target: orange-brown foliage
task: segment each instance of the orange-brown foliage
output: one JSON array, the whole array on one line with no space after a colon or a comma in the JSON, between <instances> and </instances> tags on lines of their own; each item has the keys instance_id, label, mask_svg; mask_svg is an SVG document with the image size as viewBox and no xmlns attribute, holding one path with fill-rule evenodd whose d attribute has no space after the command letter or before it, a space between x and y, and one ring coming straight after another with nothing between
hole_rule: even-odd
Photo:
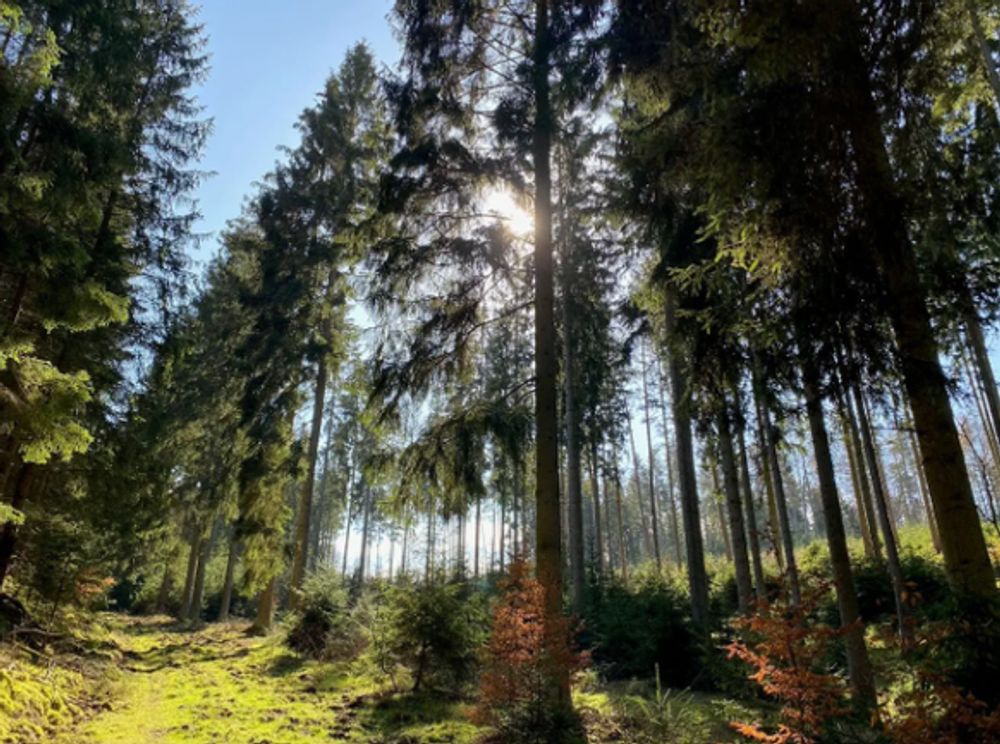
<instances>
[{"instance_id":1,"label":"orange-brown foliage","mask_svg":"<svg viewBox=\"0 0 1000 744\"><path fill-rule=\"evenodd\" d=\"M576 651L573 642L575 622L569 617L560 617L556 623L544 623L544 589L532 575L528 564L520 559L512 564L508 576L500 582L501 594L493 611L493 630L485 651L484 670L481 676L479 700L475 715L477 722L495 724L501 713L519 707L545 706L549 680L559 670L567 670L571 675L586 666L587 654Z\"/></svg>"},{"instance_id":2,"label":"orange-brown foliage","mask_svg":"<svg viewBox=\"0 0 1000 744\"><path fill-rule=\"evenodd\" d=\"M739 658L754 669L749 678L758 684L765 694L782 703L781 715L783 722L774 732L768 732L758 723L732 722L732 728L746 738L766 744L808 744L814 741L829 720L847 711L848 686L840 676L819 671L820 663L832 640L844 632L812 621L810 615L824 590L817 589L804 595L798 608L780 602L760 607L754 615L733 621L742 638L727 646L730 658Z\"/></svg>"}]
</instances>

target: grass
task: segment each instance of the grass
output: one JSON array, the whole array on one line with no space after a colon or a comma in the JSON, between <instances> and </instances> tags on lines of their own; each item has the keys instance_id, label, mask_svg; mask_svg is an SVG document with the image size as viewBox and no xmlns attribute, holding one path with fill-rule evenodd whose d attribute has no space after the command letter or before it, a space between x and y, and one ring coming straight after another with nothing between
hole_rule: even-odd
<instances>
[{"instance_id":1,"label":"grass","mask_svg":"<svg viewBox=\"0 0 1000 744\"><path fill-rule=\"evenodd\" d=\"M390 684L372 673L367 662L323 663L306 659L285 647L281 632L265 638L247 636L244 624L211 625L196 631L179 628L167 617L132 618L103 614L74 637L72 652L31 655L6 645L0 647L0 742L7 744L211 744L234 741L243 744L306 744L335 742L382 744L471 744L489 739L489 731L470 723L470 704L429 694L413 695L393 692ZM632 702L651 696L644 683L604 685L593 678L574 693L574 701L587 732L586 742L636 741ZM659 711L658 725L678 730L677 743L732 741L727 725L735 704L714 696L674 693L669 711Z\"/></svg>"}]
</instances>

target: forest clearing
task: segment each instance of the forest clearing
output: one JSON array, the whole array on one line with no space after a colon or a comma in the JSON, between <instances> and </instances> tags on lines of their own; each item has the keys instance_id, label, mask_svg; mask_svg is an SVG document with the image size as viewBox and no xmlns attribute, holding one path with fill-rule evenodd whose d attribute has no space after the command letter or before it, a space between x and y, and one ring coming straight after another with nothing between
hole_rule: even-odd
<instances>
[{"instance_id":1,"label":"forest clearing","mask_svg":"<svg viewBox=\"0 0 1000 744\"><path fill-rule=\"evenodd\" d=\"M7 744L203 743L540 744L991 744L1000 740L1000 132L1000 3L995 0L382 0L356 4L251 0L0 0L0 742Z\"/></svg>"}]
</instances>

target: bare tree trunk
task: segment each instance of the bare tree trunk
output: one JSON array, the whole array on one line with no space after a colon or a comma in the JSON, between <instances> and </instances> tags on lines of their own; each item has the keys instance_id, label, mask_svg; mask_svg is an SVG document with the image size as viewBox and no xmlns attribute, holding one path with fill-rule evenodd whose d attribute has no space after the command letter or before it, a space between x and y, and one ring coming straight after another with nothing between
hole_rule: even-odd
<instances>
[{"instance_id":1,"label":"bare tree trunk","mask_svg":"<svg viewBox=\"0 0 1000 744\"><path fill-rule=\"evenodd\" d=\"M719 476L718 462L714 460L710 463L713 485L713 499L717 508L718 515L719 531L723 546L725 558L730 562L734 560L732 544L729 535L723 503L725 499Z\"/></svg>"},{"instance_id":2,"label":"bare tree trunk","mask_svg":"<svg viewBox=\"0 0 1000 744\"><path fill-rule=\"evenodd\" d=\"M204 596L205 576L207 565L213 551L218 532L218 521L215 520L208 539L203 541L201 550L199 555L195 581L191 604L187 618L193 625L201 625L201 615Z\"/></svg>"},{"instance_id":3,"label":"bare tree trunk","mask_svg":"<svg viewBox=\"0 0 1000 744\"><path fill-rule=\"evenodd\" d=\"M913 633L910 621L909 609L905 599L906 593L905 579L902 572L896 540L888 508L886 491L881 472L878 466L876 449L866 404L857 384L853 384L852 391L856 407L860 413L861 435L871 474L879 522L885 543L889 575L893 586L900 643L905 650L913 645Z\"/></svg>"},{"instance_id":4,"label":"bare tree trunk","mask_svg":"<svg viewBox=\"0 0 1000 744\"><path fill-rule=\"evenodd\" d=\"M764 433L764 446L773 488L778 515L786 567L792 603L797 606L801 603L801 595L798 571L784 488L784 484L777 452L777 428L772 423L767 405L763 398L763 392L755 380L755 394L758 417Z\"/></svg>"},{"instance_id":5,"label":"bare tree trunk","mask_svg":"<svg viewBox=\"0 0 1000 744\"><path fill-rule=\"evenodd\" d=\"M811 360L803 359L803 378L807 412L812 438L831 560L847 659L851 688L856 701L865 708L875 710L876 696L874 677L864 639L864 631L861 624L857 598L842 519L842 515L819 391L818 376Z\"/></svg>"},{"instance_id":6,"label":"bare tree trunk","mask_svg":"<svg viewBox=\"0 0 1000 744\"><path fill-rule=\"evenodd\" d=\"M668 419L668 408L666 400L666 389L669 384L662 368L662 363L659 356L657 356L658 369L660 382L660 403L665 450L665 462L667 482L667 494L670 511L671 527L674 545L676 566L681 566L683 562L678 512L674 481L674 469L672 465L672 447Z\"/></svg>"},{"instance_id":7,"label":"bare tree trunk","mask_svg":"<svg viewBox=\"0 0 1000 744\"><path fill-rule=\"evenodd\" d=\"M854 145L858 188L866 221L871 229L871 244L889 300L888 314L897 342L899 368L910 403L930 493L941 535L944 560L950 581L957 590L989 598L997 597L996 583L964 459L936 341L927 306L927 297L905 221L906 211L899 196L882 129L882 120L873 96L868 65L863 53L862 16L855 2L844 5L845 29L837 37L840 54L832 61L842 70L844 104L853 114L848 124Z\"/></svg>"},{"instance_id":8,"label":"bare tree trunk","mask_svg":"<svg viewBox=\"0 0 1000 744\"><path fill-rule=\"evenodd\" d=\"M346 580L347 575L350 537L351 533L354 484L355 458L355 453L352 447L349 457L349 463L348 473L345 483L345 529L341 576Z\"/></svg>"},{"instance_id":9,"label":"bare tree trunk","mask_svg":"<svg viewBox=\"0 0 1000 744\"><path fill-rule=\"evenodd\" d=\"M690 392L681 367L675 355L671 354L668 360L668 370L671 382L674 427L677 444L678 481L680 489L681 510L684 528L690 598L694 624L703 631L707 628L709 616L708 591L708 579L705 567L703 542L689 407ZM671 287L665 298L665 324L669 335L676 334L676 298Z\"/></svg>"},{"instance_id":10,"label":"bare tree trunk","mask_svg":"<svg viewBox=\"0 0 1000 744\"><path fill-rule=\"evenodd\" d=\"M626 425L628 429L630 446L633 465L633 478L638 507L642 537L643 554L640 558L653 554L650 528L645 509L642 488L642 482L640 464L635 443L630 411L626 403Z\"/></svg>"},{"instance_id":11,"label":"bare tree trunk","mask_svg":"<svg viewBox=\"0 0 1000 744\"><path fill-rule=\"evenodd\" d=\"M234 529L229 542L229 553L225 573L223 591L218 616L218 622L226 622L229 618L234 584L235 568L237 561L239 549L239 541Z\"/></svg>"},{"instance_id":12,"label":"bare tree trunk","mask_svg":"<svg viewBox=\"0 0 1000 744\"><path fill-rule=\"evenodd\" d=\"M745 525L742 510L738 477L734 453L730 419L728 413L724 408L718 418L720 456L729 521L739 608L744 615L749 612L752 600L752 592L750 568L747 546Z\"/></svg>"},{"instance_id":13,"label":"bare tree trunk","mask_svg":"<svg viewBox=\"0 0 1000 744\"><path fill-rule=\"evenodd\" d=\"M178 618L183 621L188 618L192 605L196 575L203 536L203 528L192 524L192 535L184 588L181 607Z\"/></svg>"},{"instance_id":14,"label":"bare tree trunk","mask_svg":"<svg viewBox=\"0 0 1000 744\"><path fill-rule=\"evenodd\" d=\"M166 607L173 584L173 562L177 554L173 551L167 559L154 610L155 614L161 614L165 612Z\"/></svg>"},{"instance_id":15,"label":"bare tree trunk","mask_svg":"<svg viewBox=\"0 0 1000 744\"><path fill-rule=\"evenodd\" d=\"M569 287L564 286L562 307L563 325L563 350L564 424L566 444L566 499L570 577L571 604L577 614L582 614L585 588L585 556L583 534L583 512L581 476L581 459L578 437L578 425L574 385L574 363L572 349L571 324L568 303Z\"/></svg>"},{"instance_id":16,"label":"bare tree trunk","mask_svg":"<svg viewBox=\"0 0 1000 744\"><path fill-rule=\"evenodd\" d=\"M365 485L364 490L365 494L362 507L363 511L363 517L361 541L361 547L357 575L359 584L365 582L368 565L370 532L371 520L371 516L373 496L371 488Z\"/></svg>"},{"instance_id":17,"label":"bare tree trunk","mask_svg":"<svg viewBox=\"0 0 1000 744\"><path fill-rule=\"evenodd\" d=\"M930 531L933 545L936 552L941 553L941 541L929 496L924 469L920 466L921 460L916 436L912 428L912 424L908 423L907 437L916 468L922 501Z\"/></svg>"},{"instance_id":18,"label":"bare tree trunk","mask_svg":"<svg viewBox=\"0 0 1000 744\"><path fill-rule=\"evenodd\" d=\"M628 565L626 535L624 526L623 505L623 492L619 468L617 453L612 452L612 464L615 492L619 542L619 559L623 582L628 583Z\"/></svg>"},{"instance_id":19,"label":"bare tree trunk","mask_svg":"<svg viewBox=\"0 0 1000 744\"><path fill-rule=\"evenodd\" d=\"M256 618L251 628L252 633L263 635L269 632L272 626L273 622L277 577L273 577L269 581L264 589L260 593L258 597L258 605Z\"/></svg>"},{"instance_id":20,"label":"bare tree trunk","mask_svg":"<svg viewBox=\"0 0 1000 744\"><path fill-rule=\"evenodd\" d=\"M869 530L875 557L881 561L881 542L878 535L877 524L869 475L870 470L866 463L858 419L855 413L853 401L849 397L843 402L846 412L858 470L857 474L861 489L861 499L863 504L865 517Z\"/></svg>"},{"instance_id":21,"label":"bare tree trunk","mask_svg":"<svg viewBox=\"0 0 1000 744\"><path fill-rule=\"evenodd\" d=\"M594 528L596 544L596 568L598 576L603 574L605 561L604 552L605 548L600 499L600 485L598 470L598 449L596 441L592 436L590 443L590 465L592 485L592 491L594 518Z\"/></svg>"},{"instance_id":22,"label":"bare tree trunk","mask_svg":"<svg viewBox=\"0 0 1000 744\"><path fill-rule=\"evenodd\" d=\"M852 486L865 555L870 559L879 558L871 523L868 517L863 489L867 489L867 476L863 469L863 462L858 460L856 435L852 432L842 395L837 394L838 416L841 426L845 448L847 452L852 482Z\"/></svg>"},{"instance_id":23,"label":"bare tree trunk","mask_svg":"<svg viewBox=\"0 0 1000 744\"><path fill-rule=\"evenodd\" d=\"M326 356L324 353L319 360L315 387L310 436L307 451L307 471L300 498L297 515L294 554L289 582L288 600L290 609L298 609L301 605L301 588L308 558L310 530L310 520L312 516L314 490L320 439L322 429L328 372Z\"/></svg>"},{"instance_id":24,"label":"bare tree trunk","mask_svg":"<svg viewBox=\"0 0 1000 744\"><path fill-rule=\"evenodd\" d=\"M647 442L648 480L650 510L654 555L658 570L662 571L662 556L660 547L659 526L659 519L655 493L655 460L653 456L653 446L651 432L651 419L647 375L646 344L644 340L641 345L641 359L640 363L642 379L644 416Z\"/></svg>"},{"instance_id":25,"label":"bare tree trunk","mask_svg":"<svg viewBox=\"0 0 1000 744\"><path fill-rule=\"evenodd\" d=\"M767 598L766 583L763 567L758 528L746 446L745 421L741 415L737 423L740 473L744 506L746 513L751 558L756 595L758 602L765 602Z\"/></svg>"}]
</instances>

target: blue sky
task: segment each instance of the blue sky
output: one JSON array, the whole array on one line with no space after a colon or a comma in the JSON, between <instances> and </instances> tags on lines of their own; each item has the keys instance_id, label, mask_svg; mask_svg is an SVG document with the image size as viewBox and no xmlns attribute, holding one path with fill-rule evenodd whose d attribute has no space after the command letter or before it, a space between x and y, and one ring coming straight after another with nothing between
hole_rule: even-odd
<instances>
[{"instance_id":1,"label":"blue sky","mask_svg":"<svg viewBox=\"0 0 1000 744\"><path fill-rule=\"evenodd\" d=\"M195 92L208 117L214 119L214 130L199 167L216 174L206 179L195 194L203 217L196 230L207 235L200 250L194 254L196 272L216 250L218 234L228 220L238 216L245 197L253 192L253 184L266 174L281 156L277 147L294 145L298 138L294 125L302 110L313 103L328 74L339 65L347 49L357 41L366 40L381 64L394 66L399 50L386 17L393 0L201 0L199 18L207 35L211 69L206 80Z\"/></svg>"}]
</instances>

